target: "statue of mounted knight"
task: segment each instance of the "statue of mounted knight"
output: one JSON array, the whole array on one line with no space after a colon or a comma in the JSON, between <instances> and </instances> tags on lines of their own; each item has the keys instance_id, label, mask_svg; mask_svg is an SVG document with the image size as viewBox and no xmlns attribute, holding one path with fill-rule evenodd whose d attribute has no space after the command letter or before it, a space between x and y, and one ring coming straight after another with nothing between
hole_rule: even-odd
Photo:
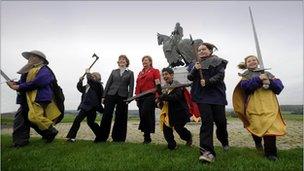
<instances>
[{"instance_id":1,"label":"statue of mounted knight","mask_svg":"<svg viewBox=\"0 0 304 171\"><path fill-rule=\"evenodd\" d=\"M182 39L183 35L183 29L180 25L180 23L176 23L174 31L172 32L170 36L165 35L158 33L157 34L158 45L163 45L163 51L166 59L169 64L169 67L183 66L185 63L187 67L190 63L196 61L196 57L195 48L198 44L203 42L203 40L199 39L193 40L191 36L191 34L189 39Z\"/></svg>"}]
</instances>

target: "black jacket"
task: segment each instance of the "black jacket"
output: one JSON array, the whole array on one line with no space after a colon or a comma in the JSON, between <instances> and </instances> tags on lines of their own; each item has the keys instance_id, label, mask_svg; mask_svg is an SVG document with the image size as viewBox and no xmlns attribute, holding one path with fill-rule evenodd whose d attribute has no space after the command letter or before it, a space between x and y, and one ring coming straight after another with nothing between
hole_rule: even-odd
<instances>
[{"instance_id":1,"label":"black jacket","mask_svg":"<svg viewBox=\"0 0 304 171\"><path fill-rule=\"evenodd\" d=\"M88 91L86 93L86 86L83 86L82 81L80 80L77 85L77 89L82 93L81 102L78 108L79 111L81 109L86 111L94 109L100 112L103 112L103 108L101 104L101 100L104 89L101 82L92 80L89 75L88 80L88 84L90 87Z\"/></svg>"},{"instance_id":2,"label":"black jacket","mask_svg":"<svg viewBox=\"0 0 304 171\"><path fill-rule=\"evenodd\" d=\"M182 87L178 88L176 88L172 90L169 94L163 94L160 96L160 100L167 101L168 103L168 108L169 122L170 126L173 126L177 124L185 124L190 121L189 109L186 103L186 101L184 97L184 93L185 89Z\"/></svg>"}]
</instances>

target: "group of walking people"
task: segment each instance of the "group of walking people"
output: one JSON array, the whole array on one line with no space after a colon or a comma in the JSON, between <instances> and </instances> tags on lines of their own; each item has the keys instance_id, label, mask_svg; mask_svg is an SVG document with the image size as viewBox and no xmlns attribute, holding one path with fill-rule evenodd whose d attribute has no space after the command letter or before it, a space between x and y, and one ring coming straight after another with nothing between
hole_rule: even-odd
<instances>
[{"instance_id":1,"label":"group of walking people","mask_svg":"<svg viewBox=\"0 0 304 171\"><path fill-rule=\"evenodd\" d=\"M192 81L190 97L188 91L184 86L175 86L181 84L174 79L174 70L168 66L160 71L153 67L152 57L148 56L141 57L143 68L139 73L136 80L135 96L154 89L156 90L135 99L139 110L140 123L138 129L143 132L143 144L151 143L151 133L155 133L155 107L161 108L160 121L161 129L170 150L176 149L177 145L174 139L173 130L177 132L181 139L185 141L188 146L192 146L192 134L185 126L192 116L196 113L200 114L201 124L199 138L199 148L200 153L199 160L205 162L214 162L216 155L213 143L213 137L214 123L216 127L216 136L225 151L229 150L227 123L225 112L226 98L226 87L224 81L225 71L228 61L213 54L217 48L213 44L204 42L195 47L198 59L188 66L188 80ZM112 123L113 114L115 109L115 117L111 136L114 142L125 142L127 134L128 104L125 100L133 96L134 84L134 73L129 69L130 61L126 55L120 55L117 62L118 68L112 71L104 88L101 82L101 75L97 72L91 72L88 68L86 72L87 84L83 85L84 77L80 77L77 88L82 95L78 113L66 137L68 142L74 142L82 120L86 117L89 126L95 134L95 142L106 142L109 137ZM286 126L281 115L276 95L282 91L283 85L281 81L270 73L259 70L257 57L250 55L238 66L246 71L241 76L241 80L234 90L233 97L233 105L235 111L243 122L245 127L251 134L255 143L257 150L262 151L269 160L277 160L276 136L286 135ZM15 115L13 137L13 147L20 147L29 143L29 130L32 126L42 137L48 143L53 141L58 132L54 126L63 112L59 110L54 94L54 86L55 76L48 66L48 62L44 54L39 51L23 52L22 55L29 61L19 72L22 78L17 82L11 81L7 83L10 88L18 92L17 102L21 107ZM97 110L103 114L99 125L95 121ZM161 87L161 75L165 83ZM264 139L264 146L261 144Z\"/></svg>"}]
</instances>

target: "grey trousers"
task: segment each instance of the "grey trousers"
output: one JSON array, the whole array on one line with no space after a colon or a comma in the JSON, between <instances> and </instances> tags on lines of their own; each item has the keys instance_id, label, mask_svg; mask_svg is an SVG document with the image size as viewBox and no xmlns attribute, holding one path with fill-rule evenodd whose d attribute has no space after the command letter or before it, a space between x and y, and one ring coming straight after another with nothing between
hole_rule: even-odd
<instances>
[{"instance_id":1,"label":"grey trousers","mask_svg":"<svg viewBox=\"0 0 304 171\"><path fill-rule=\"evenodd\" d=\"M28 109L27 105L20 105L20 106L15 115L15 117L13 123L13 135L12 133L13 141L13 145L23 146L27 144L28 144L30 136L30 127L31 127L39 134L43 136L42 131L35 125L31 124L29 120L28 119Z\"/></svg>"}]
</instances>

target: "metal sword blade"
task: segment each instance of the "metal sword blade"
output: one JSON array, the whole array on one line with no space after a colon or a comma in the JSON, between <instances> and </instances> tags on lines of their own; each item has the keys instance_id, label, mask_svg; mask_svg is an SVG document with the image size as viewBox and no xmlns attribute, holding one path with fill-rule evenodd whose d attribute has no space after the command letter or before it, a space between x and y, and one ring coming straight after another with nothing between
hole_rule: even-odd
<instances>
[{"instance_id":1,"label":"metal sword blade","mask_svg":"<svg viewBox=\"0 0 304 171\"><path fill-rule=\"evenodd\" d=\"M11 81L11 80L0 68L0 72L1 74L5 79L7 81Z\"/></svg>"},{"instance_id":2,"label":"metal sword blade","mask_svg":"<svg viewBox=\"0 0 304 171\"><path fill-rule=\"evenodd\" d=\"M254 38L256 47L257 55L257 57L259 61L260 69L264 69L264 65L262 57L260 48L257 35L254 23L252 12L250 6L249 9L251 20L252 25L253 29Z\"/></svg>"}]
</instances>

